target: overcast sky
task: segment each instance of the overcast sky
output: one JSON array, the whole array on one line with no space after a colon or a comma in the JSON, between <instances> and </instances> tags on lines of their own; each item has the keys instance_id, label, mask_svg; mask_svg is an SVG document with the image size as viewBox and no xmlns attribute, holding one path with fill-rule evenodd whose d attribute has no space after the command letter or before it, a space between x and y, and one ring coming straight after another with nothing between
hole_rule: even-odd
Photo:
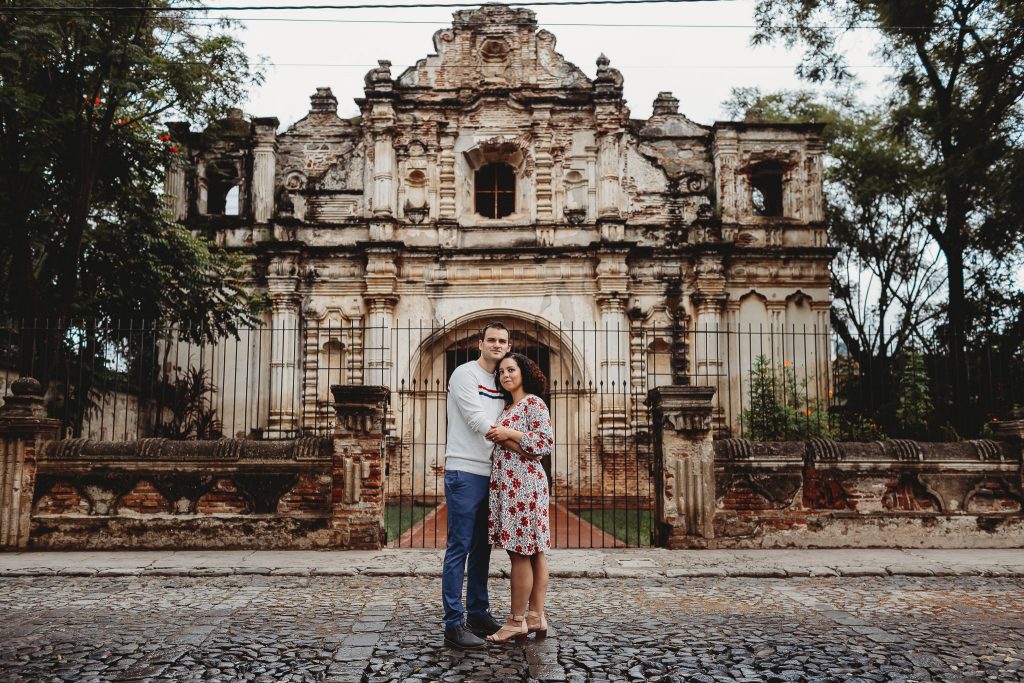
<instances>
[{"instance_id":1,"label":"overcast sky","mask_svg":"<svg viewBox=\"0 0 1024 683\"><path fill-rule=\"evenodd\" d=\"M724 117L722 105L732 87L758 86L765 90L806 87L792 72L799 55L780 46L751 47L754 2L750 0L621 6L534 7L540 27L550 30L557 38L557 50L593 78L596 58L603 52L624 75L624 93L634 118L648 118L654 97L661 91L671 91L680 101L680 111L699 123L709 124ZM451 24L452 9L417 9L399 7L380 10L305 10L254 12L230 10L218 14L243 19L242 37L251 55L268 58L265 84L253 90L243 109L252 116L278 116L284 129L307 113L310 96L318 86L330 86L338 98L340 115L351 116L358 113L352 99L363 95L363 76L380 59L390 59L395 78L409 65L433 51L432 33ZM874 36L870 29L848 33L841 44L862 83L861 93L869 99L878 96L886 71L871 53ZM283 0L246 0L245 5L286 4ZM235 0L215 0L210 6L240 4Z\"/></svg>"}]
</instances>

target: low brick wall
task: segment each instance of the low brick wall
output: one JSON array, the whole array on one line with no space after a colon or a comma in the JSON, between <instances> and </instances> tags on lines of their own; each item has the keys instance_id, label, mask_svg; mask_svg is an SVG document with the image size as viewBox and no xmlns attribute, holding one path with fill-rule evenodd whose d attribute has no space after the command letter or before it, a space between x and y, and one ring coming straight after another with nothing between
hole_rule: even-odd
<instances>
[{"instance_id":1,"label":"low brick wall","mask_svg":"<svg viewBox=\"0 0 1024 683\"><path fill-rule=\"evenodd\" d=\"M336 428L330 439L308 437L281 441L226 439L214 441L173 441L165 439L122 441L56 440L57 425L44 417L41 385L31 378L21 378L0 410L0 549L81 550L144 549L250 549L379 548L384 542L382 461L383 425L389 393L386 387L335 386Z\"/></svg>"},{"instance_id":2,"label":"low brick wall","mask_svg":"<svg viewBox=\"0 0 1024 683\"><path fill-rule=\"evenodd\" d=\"M901 440L866 443L841 443L819 438L806 442L758 443L737 439L714 441L716 506L713 538L705 539L704 547L767 548L804 547L921 547L942 548L991 547L1024 547L1021 448L1016 442L983 440L954 443L923 443Z\"/></svg>"},{"instance_id":3,"label":"low brick wall","mask_svg":"<svg viewBox=\"0 0 1024 683\"><path fill-rule=\"evenodd\" d=\"M187 442L152 439L130 442L50 441L38 456L29 548L37 549L188 548L313 548L341 545L330 524L332 441L306 437L294 441L262 442L231 439Z\"/></svg>"}]
</instances>

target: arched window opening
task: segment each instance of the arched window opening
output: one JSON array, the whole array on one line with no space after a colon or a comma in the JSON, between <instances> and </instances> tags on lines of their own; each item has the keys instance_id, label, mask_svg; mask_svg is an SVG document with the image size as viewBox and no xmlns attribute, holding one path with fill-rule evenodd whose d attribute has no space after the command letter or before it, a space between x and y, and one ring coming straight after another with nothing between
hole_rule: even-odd
<instances>
[{"instance_id":1,"label":"arched window opening","mask_svg":"<svg viewBox=\"0 0 1024 683\"><path fill-rule=\"evenodd\" d=\"M236 168L233 164L216 164L208 167L206 172L207 190L207 215L238 215L240 211L239 206L239 188L241 179ZM234 209L228 210L229 195L233 195Z\"/></svg>"},{"instance_id":2,"label":"arched window opening","mask_svg":"<svg viewBox=\"0 0 1024 683\"><path fill-rule=\"evenodd\" d=\"M236 185L230 188L225 196L224 213L225 216L235 216L239 215L239 194L240 190L239 186Z\"/></svg>"},{"instance_id":3,"label":"arched window opening","mask_svg":"<svg viewBox=\"0 0 1024 683\"><path fill-rule=\"evenodd\" d=\"M490 163L477 170L475 176L475 204L476 212L482 216L489 218L502 218L512 214L515 210L515 198L516 182L515 173L512 167L503 163Z\"/></svg>"},{"instance_id":4,"label":"arched window opening","mask_svg":"<svg viewBox=\"0 0 1024 683\"><path fill-rule=\"evenodd\" d=\"M783 193L783 169L778 162L766 161L755 165L751 173L752 204L755 215L769 217L779 217L783 215L782 197Z\"/></svg>"}]
</instances>

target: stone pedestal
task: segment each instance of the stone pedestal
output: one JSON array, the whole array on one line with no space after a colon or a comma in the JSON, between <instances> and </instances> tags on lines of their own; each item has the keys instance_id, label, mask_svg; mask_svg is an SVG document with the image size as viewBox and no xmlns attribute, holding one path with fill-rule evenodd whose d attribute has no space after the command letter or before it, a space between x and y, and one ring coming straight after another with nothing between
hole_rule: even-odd
<instances>
[{"instance_id":1,"label":"stone pedestal","mask_svg":"<svg viewBox=\"0 0 1024 683\"><path fill-rule=\"evenodd\" d=\"M334 545L355 549L377 549L382 547L385 540L384 523L384 464L383 460L384 430L390 390L385 386L335 385L331 387L335 400L336 422L333 438L333 454L330 526L335 535Z\"/></svg>"},{"instance_id":2,"label":"stone pedestal","mask_svg":"<svg viewBox=\"0 0 1024 683\"><path fill-rule=\"evenodd\" d=\"M1020 459L1020 466L1018 474L1020 487L1024 491L1024 408L1016 408L1011 410L1007 420L993 422L991 426L994 437L1011 443L1023 453Z\"/></svg>"},{"instance_id":3,"label":"stone pedestal","mask_svg":"<svg viewBox=\"0 0 1024 683\"><path fill-rule=\"evenodd\" d=\"M4 404L0 409L0 550L24 550L28 545L35 478L37 456L46 441L56 439L61 421L47 418L43 402L43 388L37 380L30 378L20 378L11 385L12 395L4 398Z\"/></svg>"},{"instance_id":4,"label":"stone pedestal","mask_svg":"<svg viewBox=\"0 0 1024 683\"><path fill-rule=\"evenodd\" d=\"M714 456L711 430L712 400L716 389L708 386L664 386L649 390L647 402L652 416L656 469L655 515L660 544L668 548L703 547L714 537L714 518L716 502L714 479Z\"/></svg>"}]
</instances>

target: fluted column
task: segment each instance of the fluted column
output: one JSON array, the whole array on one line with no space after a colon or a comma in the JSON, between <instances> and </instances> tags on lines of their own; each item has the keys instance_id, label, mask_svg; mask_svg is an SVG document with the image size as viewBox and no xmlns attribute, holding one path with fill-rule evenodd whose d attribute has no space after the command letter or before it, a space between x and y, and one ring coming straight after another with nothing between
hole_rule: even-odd
<instances>
[{"instance_id":1,"label":"fluted column","mask_svg":"<svg viewBox=\"0 0 1024 683\"><path fill-rule=\"evenodd\" d=\"M374 171L373 212L374 216L393 216L395 212L395 173L396 163L394 145L390 131L385 131L374 135Z\"/></svg>"},{"instance_id":2,"label":"fluted column","mask_svg":"<svg viewBox=\"0 0 1024 683\"><path fill-rule=\"evenodd\" d=\"M693 369L693 384L715 386L721 393L727 380L723 371L723 360L728 352L727 341L723 333L722 316L727 299L725 288L724 266L722 257L716 254L699 255L695 268L695 292L692 298L693 307L696 313L695 320L695 334L693 356L696 360Z\"/></svg>"},{"instance_id":3,"label":"fluted column","mask_svg":"<svg viewBox=\"0 0 1024 683\"><path fill-rule=\"evenodd\" d=\"M629 322L626 314L629 280L625 249L600 251L596 272L597 288L597 301L600 311L600 319L598 333L598 352L601 358L599 381L603 383L603 400L600 409L599 425L603 434L617 431L623 434L627 424L626 401L630 380L627 362L630 353Z\"/></svg>"},{"instance_id":4,"label":"fluted column","mask_svg":"<svg viewBox=\"0 0 1024 683\"><path fill-rule=\"evenodd\" d=\"M270 409L268 431L275 436L286 436L295 434L298 426L296 411L299 401L298 353L300 346L299 313L300 298L297 290L298 282L298 254L287 254L272 259L268 272L267 280L272 309L271 336Z\"/></svg>"},{"instance_id":5,"label":"fluted column","mask_svg":"<svg viewBox=\"0 0 1024 683\"><path fill-rule=\"evenodd\" d=\"M164 182L164 197L166 205L174 221L183 221L187 216L187 194L185 165L180 153L170 155Z\"/></svg>"},{"instance_id":6,"label":"fluted column","mask_svg":"<svg viewBox=\"0 0 1024 683\"><path fill-rule=\"evenodd\" d=\"M47 418L42 385L33 378L23 377L14 381L0 411L0 550L24 550L28 545L31 526L31 513L33 501L37 458L45 442L56 438L61 421Z\"/></svg>"},{"instance_id":7,"label":"fluted column","mask_svg":"<svg viewBox=\"0 0 1024 683\"><path fill-rule=\"evenodd\" d=\"M274 213L275 176L276 170L276 131L279 121L275 118L258 118L253 120L255 130L253 154L253 175L252 179L253 219L255 223L266 223L270 221Z\"/></svg>"},{"instance_id":8,"label":"fluted column","mask_svg":"<svg viewBox=\"0 0 1024 683\"><path fill-rule=\"evenodd\" d=\"M618 218L620 214L619 142L619 133L610 133L602 136L599 141L597 162L599 178L598 191L598 212L600 217Z\"/></svg>"},{"instance_id":9,"label":"fluted column","mask_svg":"<svg viewBox=\"0 0 1024 683\"><path fill-rule=\"evenodd\" d=\"M364 337L364 349L365 369L363 379L365 385L390 386L392 364L390 344L394 327L394 312L398 301L397 290L397 271L396 258L399 250L394 244L367 247L366 286L365 298L368 310L367 328Z\"/></svg>"}]
</instances>

